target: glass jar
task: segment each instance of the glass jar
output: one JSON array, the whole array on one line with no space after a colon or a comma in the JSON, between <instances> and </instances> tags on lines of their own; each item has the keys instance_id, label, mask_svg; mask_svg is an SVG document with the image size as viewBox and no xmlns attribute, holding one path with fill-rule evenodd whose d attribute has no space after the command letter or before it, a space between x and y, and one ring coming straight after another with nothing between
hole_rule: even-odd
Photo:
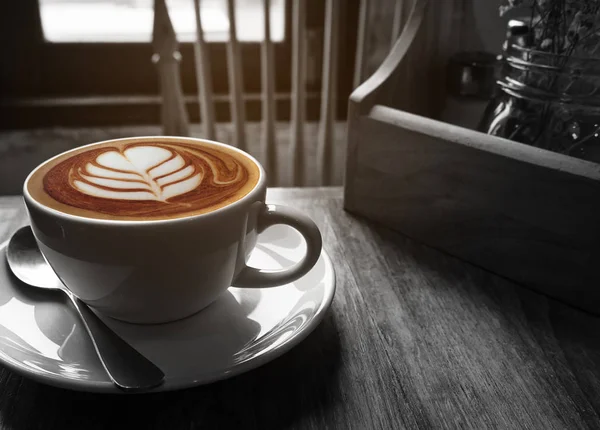
<instances>
[{"instance_id":1,"label":"glass jar","mask_svg":"<svg viewBox=\"0 0 600 430\"><path fill-rule=\"evenodd\" d=\"M495 73L497 62L496 55L488 52L476 51L460 51L449 58L446 77L447 95L440 119L445 122L470 129L477 129L482 114L492 96L495 86Z\"/></svg>"},{"instance_id":2,"label":"glass jar","mask_svg":"<svg viewBox=\"0 0 600 430\"><path fill-rule=\"evenodd\" d=\"M538 51L516 44L511 44L506 47L500 77L497 83L496 95L488 105L478 127L480 131L544 149L600 163L600 60L577 58Z\"/></svg>"}]
</instances>

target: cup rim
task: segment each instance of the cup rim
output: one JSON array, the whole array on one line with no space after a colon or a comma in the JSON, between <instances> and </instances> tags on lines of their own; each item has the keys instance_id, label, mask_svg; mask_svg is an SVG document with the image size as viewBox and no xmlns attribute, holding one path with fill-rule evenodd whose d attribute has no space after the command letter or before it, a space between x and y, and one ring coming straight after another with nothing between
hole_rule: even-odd
<instances>
[{"instance_id":1,"label":"cup rim","mask_svg":"<svg viewBox=\"0 0 600 430\"><path fill-rule=\"evenodd\" d=\"M175 224L189 222L193 220L213 218L242 205L249 200L255 200L265 186L266 180L266 173L263 167L257 159L248 153L236 147L220 142L208 139L179 136L148 136L136 136L104 140L83 145L62 152L46 160L35 167L26 178L23 185L23 196L26 204L34 206L39 210L51 216L65 219L69 221L95 225L118 226L141 226ZM44 205L31 196L28 190L28 183L36 171L59 157L85 148L108 143L127 141L138 141L140 140L187 141L199 142L220 147L224 147L237 153L253 162L259 170L259 177L255 186L243 197L227 205L206 213L168 219L146 220L135 220L94 218L70 214Z\"/></svg>"}]
</instances>

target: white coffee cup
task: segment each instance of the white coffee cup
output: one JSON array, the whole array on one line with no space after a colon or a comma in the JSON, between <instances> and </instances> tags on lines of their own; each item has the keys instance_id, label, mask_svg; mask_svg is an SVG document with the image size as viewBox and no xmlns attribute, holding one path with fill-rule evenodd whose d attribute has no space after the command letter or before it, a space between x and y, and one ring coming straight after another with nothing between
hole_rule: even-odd
<instances>
[{"instance_id":1,"label":"white coffee cup","mask_svg":"<svg viewBox=\"0 0 600 430\"><path fill-rule=\"evenodd\" d=\"M34 172L53 159L39 165L27 178L24 185L24 197L34 235L45 258L68 289L85 303L102 313L117 319L137 323L163 323L190 316L212 303L231 286L250 288L266 288L289 283L305 275L316 263L321 253L322 243L320 232L314 222L307 216L292 208L265 203L267 181L264 169L257 160L239 149L235 151L255 163L261 173L258 183L250 192L239 200L209 213L181 218L151 221L137 220L111 220L90 218L68 214L48 207L33 199L28 190L28 183ZM273 224L287 224L300 232L307 242L307 252L303 259L291 267L276 271L261 270L246 265L259 233ZM203 144L225 146L220 143L202 140ZM182 140L195 141L199 139L186 138Z\"/></svg>"}]
</instances>

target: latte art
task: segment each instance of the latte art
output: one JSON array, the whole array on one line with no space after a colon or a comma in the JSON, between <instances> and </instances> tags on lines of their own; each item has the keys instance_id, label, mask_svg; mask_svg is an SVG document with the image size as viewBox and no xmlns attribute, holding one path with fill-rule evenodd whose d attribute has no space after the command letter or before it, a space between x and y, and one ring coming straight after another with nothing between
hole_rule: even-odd
<instances>
[{"instance_id":1,"label":"latte art","mask_svg":"<svg viewBox=\"0 0 600 430\"><path fill-rule=\"evenodd\" d=\"M189 192L196 188L201 184L203 173L179 154L160 147L140 146L128 149L121 153L114 151L105 152L98 156L95 161L86 163L85 168L78 168L77 172L71 175L70 182L72 186L81 192L95 197L130 200L155 200L165 202L170 198Z\"/></svg>"},{"instance_id":2,"label":"latte art","mask_svg":"<svg viewBox=\"0 0 600 430\"><path fill-rule=\"evenodd\" d=\"M195 141L140 138L90 146L61 156L36 171L29 182L29 191L34 198L44 205L69 213L88 217L117 219L168 219L210 212L242 198L257 184L260 173L255 163L247 157L232 149Z\"/></svg>"}]
</instances>

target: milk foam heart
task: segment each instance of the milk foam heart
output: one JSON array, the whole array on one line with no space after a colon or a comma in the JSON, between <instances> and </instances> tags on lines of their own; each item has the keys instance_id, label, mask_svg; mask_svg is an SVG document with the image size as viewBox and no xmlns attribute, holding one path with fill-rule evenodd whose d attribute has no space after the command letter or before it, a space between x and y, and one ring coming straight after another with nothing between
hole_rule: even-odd
<instances>
[{"instance_id":1,"label":"milk foam heart","mask_svg":"<svg viewBox=\"0 0 600 430\"><path fill-rule=\"evenodd\" d=\"M83 180L73 179L72 186L81 192L95 197L104 198L130 200L155 200L165 202L170 198L192 191L201 184L203 175L191 164L186 162L181 155L160 147L144 146L139 146L126 150L122 153L115 151L104 152L96 158L95 164L88 162L83 169L79 169L78 173Z\"/></svg>"},{"instance_id":2,"label":"milk foam heart","mask_svg":"<svg viewBox=\"0 0 600 430\"><path fill-rule=\"evenodd\" d=\"M32 197L43 205L66 213L93 218L135 220L169 219L210 212L232 203L248 194L257 185L260 175L260 168L250 157L223 145L218 146L200 141L152 138L142 138L91 145L61 155L36 169L28 182L28 190Z\"/></svg>"}]
</instances>

